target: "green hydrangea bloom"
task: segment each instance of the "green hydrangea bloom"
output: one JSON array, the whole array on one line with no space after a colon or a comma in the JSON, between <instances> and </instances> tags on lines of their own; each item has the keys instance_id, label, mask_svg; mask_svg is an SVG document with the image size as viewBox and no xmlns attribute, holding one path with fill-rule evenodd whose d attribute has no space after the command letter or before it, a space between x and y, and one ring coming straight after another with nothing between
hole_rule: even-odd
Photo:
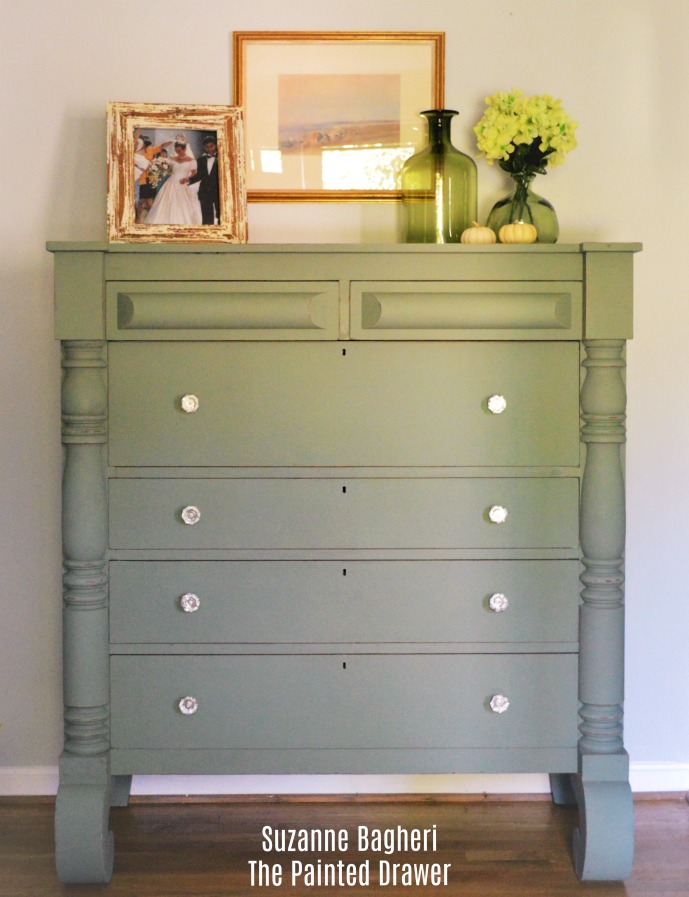
<instances>
[{"instance_id":1,"label":"green hydrangea bloom","mask_svg":"<svg viewBox=\"0 0 689 897\"><path fill-rule=\"evenodd\" d=\"M521 90L513 89L509 92L497 91L486 99L486 111L474 128L480 153L491 164L497 160L503 169L511 173L526 171L537 173L546 173L546 166L551 167L564 162L566 154L576 147L575 131L578 125L564 110L560 101L547 94L525 97Z\"/></svg>"}]
</instances>

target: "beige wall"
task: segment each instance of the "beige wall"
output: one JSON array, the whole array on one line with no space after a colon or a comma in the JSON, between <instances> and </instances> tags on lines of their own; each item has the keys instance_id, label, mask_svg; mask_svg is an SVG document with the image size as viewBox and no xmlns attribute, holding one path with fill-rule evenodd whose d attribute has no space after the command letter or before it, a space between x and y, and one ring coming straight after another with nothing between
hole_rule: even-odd
<instances>
[{"instance_id":1,"label":"beige wall","mask_svg":"<svg viewBox=\"0 0 689 897\"><path fill-rule=\"evenodd\" d=\"M444 30L447 34L446 103L462 112L455 131L455 144L472 153L471 127L481 114L484 96L498 88L553 93L580 123L578 149L537 186L559 211L563 242L584 240L643 241L646 250L636 260L636 338L630 350L628 598L627 742L633 760L689 772L689 695L686 685L689 614L686 559L689 553L689 415L685 412L689 357L684 347L689 329L688 179L686 157L689 144L689 58L684 47L689 29L689 5L683 0L496 0L486 4L449 0L359 0L286 3L279 0L161 0L102 2L95 0L24 0L2 16L2 185L0 192L2 435L1 498L0 767L53 767L61 745L58 350L52 339L52 261L44 249L44 241L105 238L105 104L109 100L224 104L231 101L231 31L236 30ZM397 237L397 209L394 205L254 205L250 207L251 241L389 242ZM500 172L479 162L480 214L484 216L506 185Z\"/></svg>"}]
</instances>

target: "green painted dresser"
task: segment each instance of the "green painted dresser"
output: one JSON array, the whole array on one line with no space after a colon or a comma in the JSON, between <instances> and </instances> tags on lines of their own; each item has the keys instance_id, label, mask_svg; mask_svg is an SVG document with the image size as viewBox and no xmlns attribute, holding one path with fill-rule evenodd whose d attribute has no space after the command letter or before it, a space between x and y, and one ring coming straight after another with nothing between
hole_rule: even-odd
<instances>
[{"instance_id":1,"label":"green painted dresser","mask_svg":"<svg viewBox=\"0 0 689 897\"><path fill-rule=\"evenodd\" d=\"M127 804L131 774L549 772L556 803L579 802L580 820L574 835L574 865L581 879L621 879L629 873L633 851L632 801L623 741L624 345L631 335L633 243L533 247L55 244L57 335L63 344L65 741L56 811L57 872L66 883L108 881L114 857L108 807Z\"/></svg>"}]
</instances>

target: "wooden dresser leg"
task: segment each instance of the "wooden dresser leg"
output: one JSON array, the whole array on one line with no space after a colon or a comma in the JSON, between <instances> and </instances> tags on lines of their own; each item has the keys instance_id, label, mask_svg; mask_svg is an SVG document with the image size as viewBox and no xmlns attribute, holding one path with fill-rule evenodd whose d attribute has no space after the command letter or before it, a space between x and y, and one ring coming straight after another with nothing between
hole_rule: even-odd
<instances>
[{"instance_id":1,"label":"wooden dresser leg","mask_svg":"<svg viewBox=\"0 0 689 897\"><path fill-rule=\"evenodd\" d=\"M589 880L623 880L630 875L633 856L633 802L628 777L628 758L623 745L624 652L624 618L623 561L625 537L625 493L621 453L625 438L624 342L620 340L585 341L587 371L581 394L582 440L587 447L581 498L580 529L583 567L579 631L580 654L579 671L579 767L574 782L581 822L574 835L574 862L578 877Z\"/></svg>"},{"instance_id":2,"label":"wooden dresser leg","mask_svg":"<svg viewBox=\"0 0 689 897\"><path fill-rule=\"evenodd\" d=\"M628 757L624 754L610 757L582 757L582 771L574 780L579 809L580 825L574 832L573 843L574 864L577 876L583 880L623 880L629 877L632 869L634 850L634 828L632 791L628 781Z\"/></svg>"},{"instance_id":3,"label":"wooden dresser leg","mask_svg":"<svg viewBox=\"0 0 689 897\"><path fill-rule=\"evenodd\" d=\"M111 807L126 807L129 802L131 787L132 775L118 775L112 777Z\"/></svg>"},{"instance_id":4,"label":"wooden dresser leg","mask_svg":"<svg viewBox=\"0 0 689 897\"><path fill-rule=\"evenodd\" d=\"M104 883L111 879L113 863L113 838L108 821L112 786L110 771L107 532L106 484L103 449L106 439L105 345L97 340L63 343L62 434L64 447L63 512L64 593L63 598L64 701L65 736L55 817L56 860L59 879L67 883Z\"/></svg>"},{"instance_id":5,"label":"wooden dresser leg","mask_svg":"<svg viewBox=\"0 0 689 897\"><path fill-rule=\"evenodd\" d=\"M573 787L571 774L550 774L550 788L553 802L557 805L573 805L577 803L576 795Z\"/></svg>"},{"instance_id":6,"label":"wooden dresser leg","mask_svg":"<svg viewBox=\"0 0 689 897\"><path fill-rule=\"evenodd\" d=\"M57 872L59 880L65 883L108 883L112 877L114 848L114 839L109 827L110 789L109 763L106 757L92 758L67 757L63 755L60 761L60 784L57 795L55 819L55 839Z\"/></svg>"}]
</instances>

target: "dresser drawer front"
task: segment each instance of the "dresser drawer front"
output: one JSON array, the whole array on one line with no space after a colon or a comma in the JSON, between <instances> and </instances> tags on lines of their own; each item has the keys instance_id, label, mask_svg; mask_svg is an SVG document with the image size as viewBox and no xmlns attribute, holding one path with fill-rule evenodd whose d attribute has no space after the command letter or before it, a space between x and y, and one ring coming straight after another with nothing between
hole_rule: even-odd
<instances>
[{"instance_id":1,"label":"dresser drawer front","mask_svg":"<svg viewBox=\"0 0 689 897\"><path fill-rule=\"evenodd\" d=\"M534 344L513 342L500 344L464 343L313 344L121 343L110 346L110 463L115 466L493 466L577 466L579 462L579 348L577 343ZM195 395L199 406L192 414L183 409L182 397ZM489 398L500 395L507 406L497 413L489 409Z\"/></svg>"},{"instance_id":2,"label":"dresser drawer front","mask_svg":"<svg viewBox=\"0 0 689 897\"><path fill-rule=\"evenodd\" d=\"M578 478L453 478L269 479L163 479L123 478L110 481L110 546L115 549L355 549L550 548L570 548L578 546ZM489 510L501 506L509 513L504 523L490 522ZM184 522L185 507L195 509L201 516L193 525Z\"/></svg>"},{"instance_id":3,"label":"dresser drawer front","mask_svg":"<svg viewBox=\"0 0 689 897\"><path fill-rule=\"evenodd\" d=\"M109 339L120 340L220 340L284 340L337 339L339 334L339 282L314 282L252 281L171 283L145 282L110 282L106 289L107 334Z\"/></svg>"},{"instance_id":4,"label":"dresser drawer front","mask_svg":"<svg viewBox=\"0 0 689 897\"><path fill-rule=\"evenodd\" d=\"M538 655L456 655L218 656L214 657L120 656L111 657L112 748L223 749L396 748L564 747L577 745L577 655ZM500 714L490 709L489 703L496 694L509 698L509 708ZM187 697L195 699L197 710L190 714L181 713L178 702Z\"/></svg>"},{"instance_id":5,"label":"dresser drawer front","mask_svg":"<svg viewBox=\"0 0 689 897\"><path fill-rule=\"evenodd\" d=\"M118 562L110 563L110 630L112 643L141 644L265 643L303 645L349 643L509 643L513 645L555 642L577 643L579 562L575 561L379 561L346 563L289 561L271 562ZM503 610L498 595L508 600ZM196 600L181 600L188 595L196 596Z\"/></svg>"},{"instance_id":6,"label":"dresser drawer front","mask_svg":"<svg viewBox=\"0 0 689 897\"><path fill-rule=\"evenodd\" d=\"M434 281L385 281L351 282L352 336L357 339L390 340L416 339L433 340L464 339L579 339L582 331L582 285L576 282L482 282L438 280Z\"/></svg>"}]
</instances>

